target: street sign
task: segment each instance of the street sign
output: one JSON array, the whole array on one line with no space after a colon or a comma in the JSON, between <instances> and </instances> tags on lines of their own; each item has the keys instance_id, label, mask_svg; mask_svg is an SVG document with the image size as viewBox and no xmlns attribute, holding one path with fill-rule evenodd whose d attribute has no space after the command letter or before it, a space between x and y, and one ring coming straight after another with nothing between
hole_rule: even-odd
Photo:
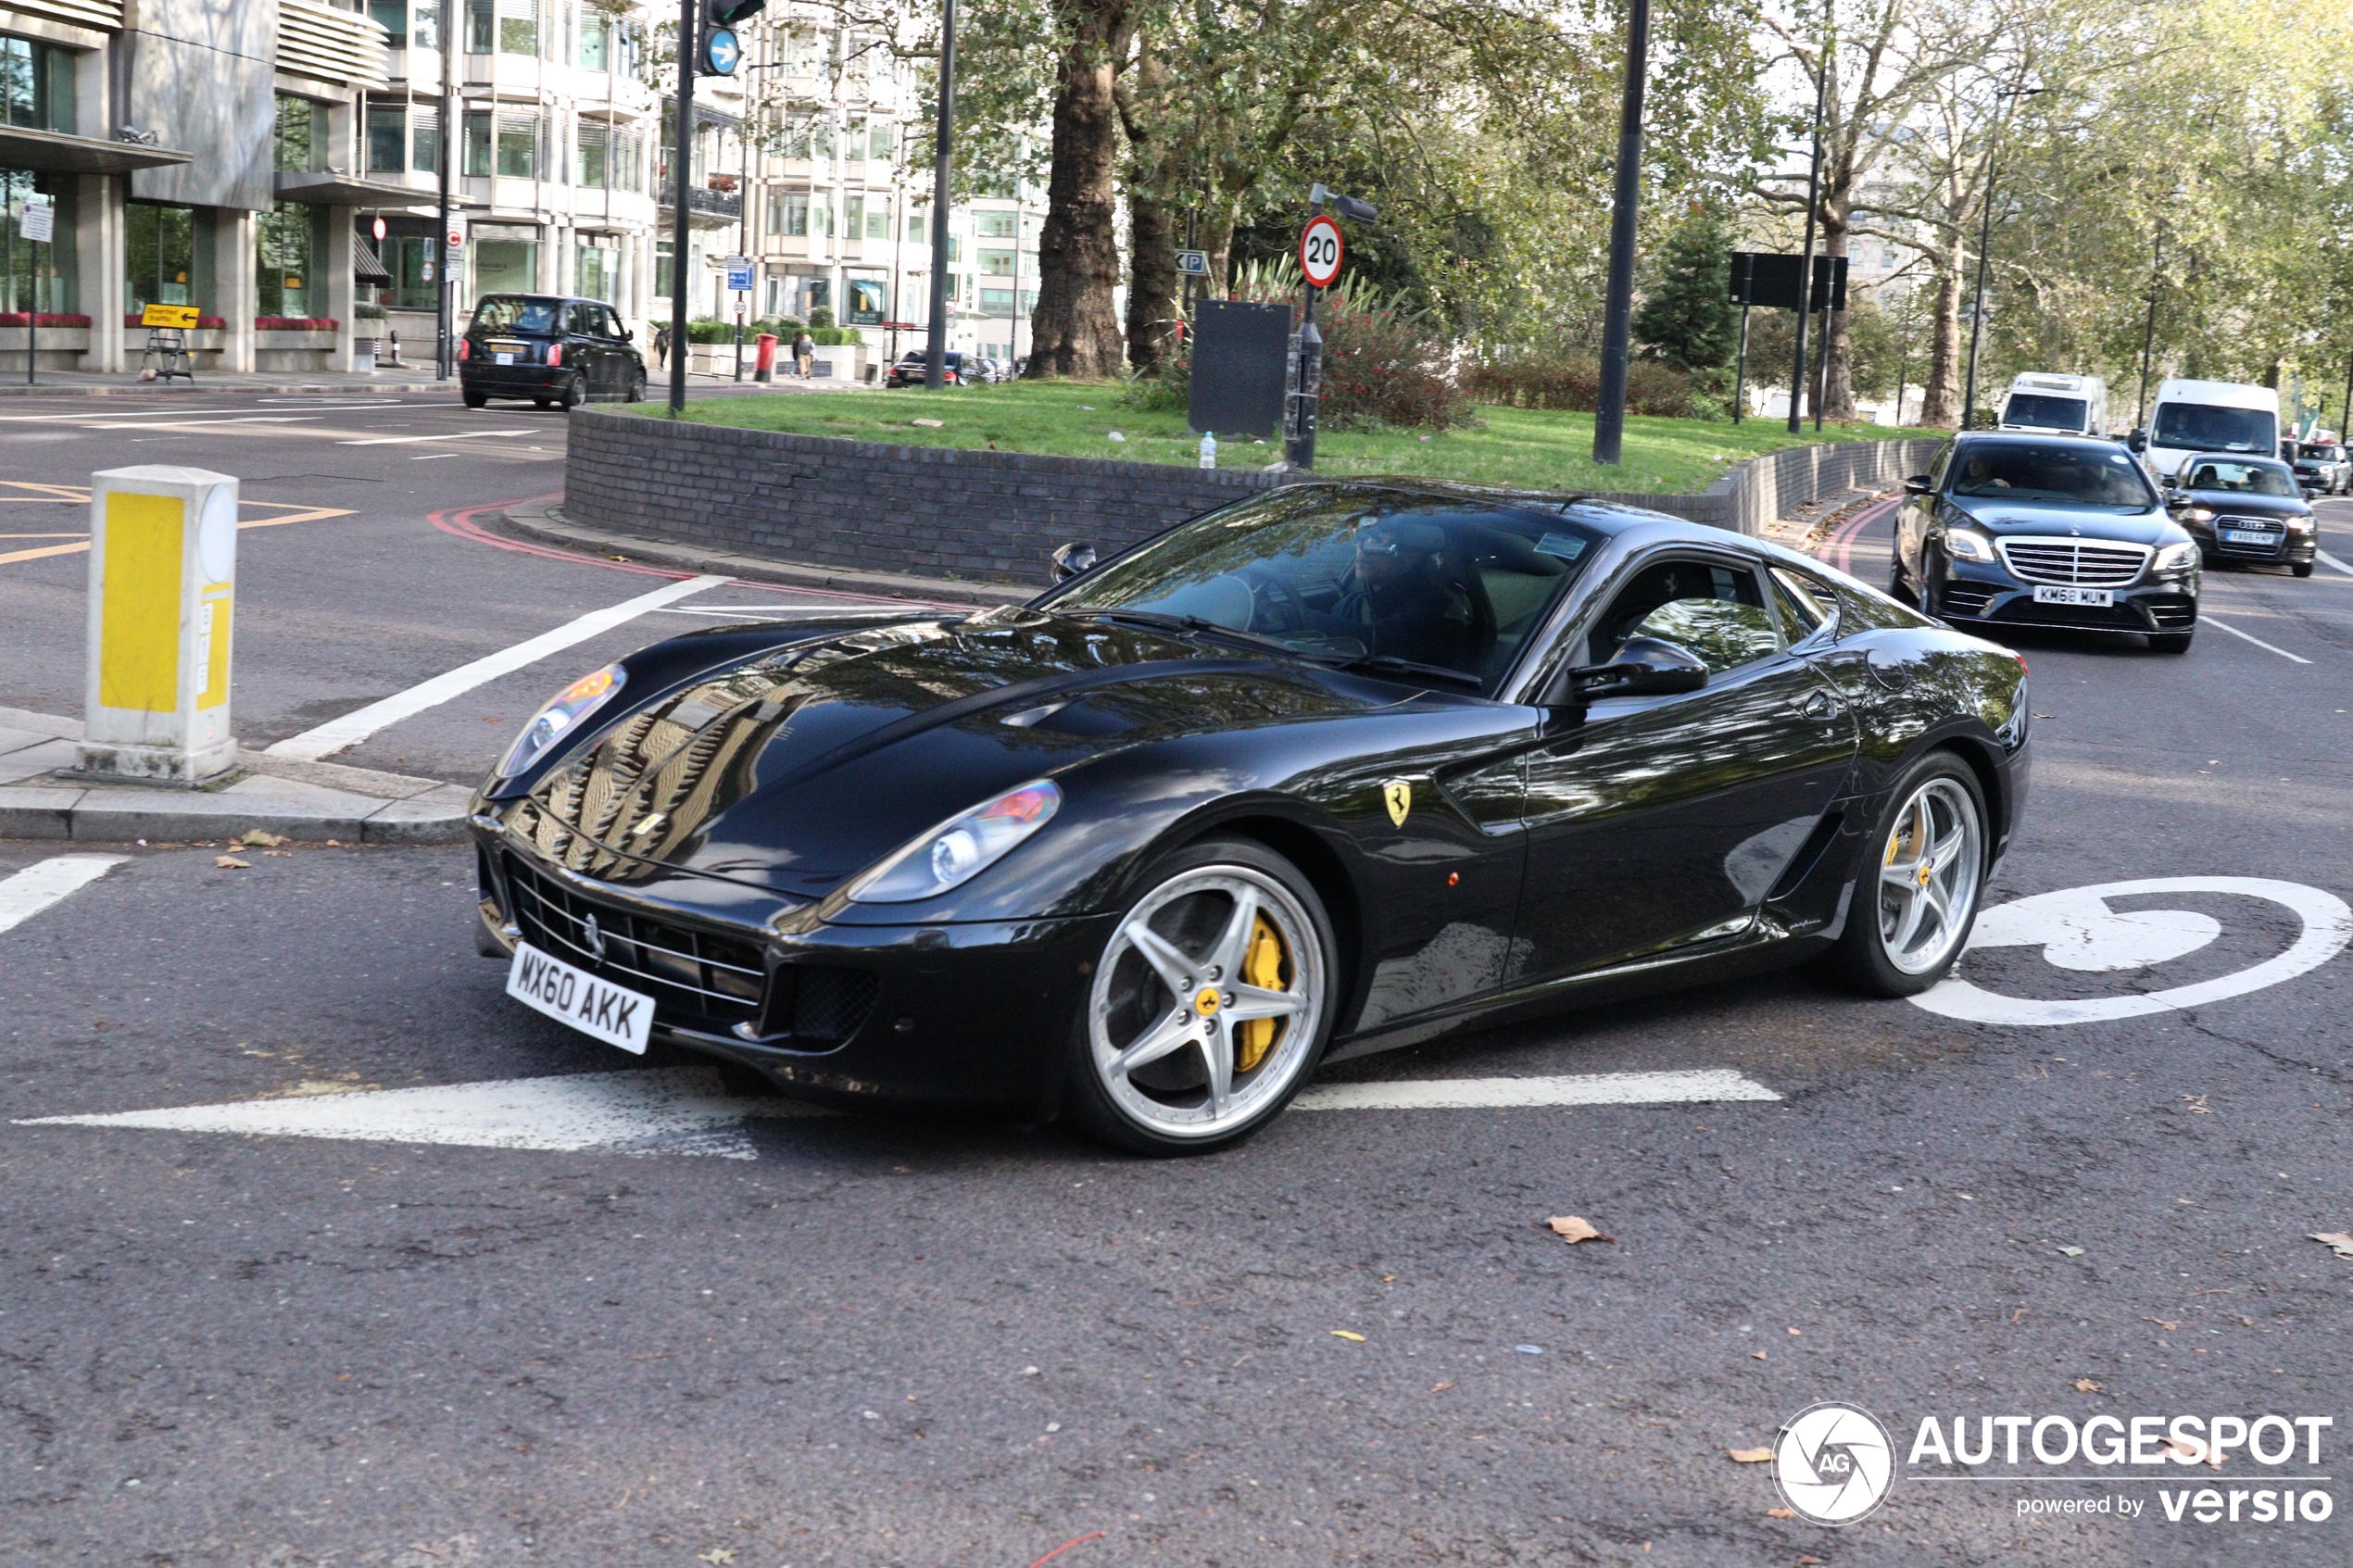
<instances>
[{"instance_id":1,"label":"street sign","mask_svg":"<svg viewBox=\"0 0 2353 1568\"><path fill-rule=\"evenodd\" d=\"M151 303L144 306L141 313L140 323L143 327L184 330L195 329L201 312L198 307Z\"/></svg>"},{"instance_id":2,"label":"street sign","mask_svg":"<svg viewBox=\"0 0 2353 1568\"><path fill-rule=\"evenodd\" d=\"M461 249L467 241L464 230L453 223L445 233L445 246L453 253Z\"/></svg>"},{"instance_id":3,"label":"street sign","mask_svg":"<svg viewBox=\"0 0 2353 1568\"><path fill-rule=\"evenodd\" d=\"M1797 309L1804 277L1805 257L1799 256L1737 252L1732 255L1730 302L1762 308ZM1816 255L1810 289L1812 311L1846 308L1847 257Z\"/></svg>"},{"instance_id":4,"label":"street sign","mask_svg":"<svg viewBox=\"0 0 2353 1568\"><path fill-rule=\"evenodd\" d=\"M704 45L704 67L707 74L724 77L733 75L740 57L740 46L734 31L724 28L714 28L707 35Z\"/></svg>"},{"instance_id":5,"label":"street sign","mask_svg":"<svg viewBox=\"0 0 2353 1568\"><path fill-rule=\"evenodd\" d=\"M1326 215L1318 215L1306 225L1300 241L1299 257L1302 273L1310 285L1318 288L1328 287L1338 278L1344 253L1344 241L1336 220Z\"/></svg>"},{"instance_id":6,"label":"street sign","mask_svg":"<svg viewBox=\"0 0 2353 1568\"><path fill-rule=\"evenodd\" d=\"M751 258L745 257L731 257L724 258L725 286L729 292L747 293L754 288L754 265Z\"/></svg>"},{"instance_id":7,"label":"street sign","mask_svg":"<svg viewBox=\"0 0 2353 1568\"><path fill-rule=\"evenodd\" d=\"M54 205L27 203L21 209L19 220L19 237L27 241L48 243L53 241L56 213Z\"/></svg>"},{"instance_id":8,"label":"street sign","mask_svg":"<svg viewBox=\"0 0 2353 1568\"><path fill-rule=\"evenodd\" d=\"M387 231L386 220L380 216L375 218L371 226L373 238L378 242L382 242L386 236Z\"/></svg>"},{"instance_id":9,"label":"street sign","mask_svg":"<svg viewBox=\"0 0 2353 1568\"><path fill-rule=\"evenodd\" d=\"M1201 250L1180 249L1176 251L1176 270L1180 275L1201 277L1211 276L1211 270L1208 253Z\"/></svg>"}]
</instances>

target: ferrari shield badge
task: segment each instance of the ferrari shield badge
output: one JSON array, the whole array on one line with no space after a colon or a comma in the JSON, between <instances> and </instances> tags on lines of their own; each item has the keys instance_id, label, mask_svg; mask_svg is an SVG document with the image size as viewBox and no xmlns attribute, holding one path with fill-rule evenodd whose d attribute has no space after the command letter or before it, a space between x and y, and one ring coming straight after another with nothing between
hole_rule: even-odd
<instances>
[{"instance_id":1,"label":"ferrari shield badge","mask_svg":"<svg viewBox=\"0 0 2353 1568\"><path fill-rule=\"evenodd\" d=\"M1393 824L1401 827L1410 809L1412 798L1411 784L1403 780L1393 780L1385 784L1383 790L1386 808Z\"/></svg>"}]
</instances>

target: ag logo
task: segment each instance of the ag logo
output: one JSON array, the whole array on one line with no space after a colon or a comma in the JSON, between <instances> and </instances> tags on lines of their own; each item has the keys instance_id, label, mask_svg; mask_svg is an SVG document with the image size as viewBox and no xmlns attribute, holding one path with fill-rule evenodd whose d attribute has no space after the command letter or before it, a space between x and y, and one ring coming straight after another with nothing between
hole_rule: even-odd
<instances>
[{"instance_id":1,"label":"ag logo","mask_svg":"<svg viewBox=\"0 0 2353 1568\"><path fill-rule=\"evenodd\" d=\"M1392 780L1384 784L1383 791L1386 807L1393 824L1401 827L1410 809L1413 792L1409 782L1403 780Z\"/></svg>"},{"instance_id":2,"label":"ag logo","mask_svg":"<svg viewBox=\"0 0 2353 1568\"><path fill-rule=\"evenodd\" d=\"M1835 1526L1856 1523L1873 1512L1884 1499L1893 1479L1893 1446L1885 1430L1871 1413L1852 1405L1828 1401L1809 1407L1786 1424L1775 1447L1776 1478L1785 1500L1801 1517L1818 1524Z\"/></svg>"}]
</instances>

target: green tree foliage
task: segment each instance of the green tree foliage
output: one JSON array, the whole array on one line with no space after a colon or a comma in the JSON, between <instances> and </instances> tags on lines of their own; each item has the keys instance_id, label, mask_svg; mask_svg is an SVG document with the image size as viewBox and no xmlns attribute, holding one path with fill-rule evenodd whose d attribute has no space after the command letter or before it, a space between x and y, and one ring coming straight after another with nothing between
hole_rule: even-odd
<instances>
[{"instance_id":1,"label":"green tree foliage","mask_svg":"<svg viewBox=\"0 0 2353 1568\"><path fill-rule=\"evenodd\" d=\"M1729 300L1732 235L1729 214L1713 203L1697 206L1667 237L1633 328L1637 340L1657 358L1684 370L1717 368L1730 363L1738 346L1740 308Z\"/></svg>"}]
</instances>

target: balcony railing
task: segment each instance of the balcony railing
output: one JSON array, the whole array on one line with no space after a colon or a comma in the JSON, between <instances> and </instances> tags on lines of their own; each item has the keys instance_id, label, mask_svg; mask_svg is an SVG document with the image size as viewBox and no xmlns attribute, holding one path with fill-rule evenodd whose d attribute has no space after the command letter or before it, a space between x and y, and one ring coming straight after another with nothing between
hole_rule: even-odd
<instances>
[{"instance_id":1,"label":"balcony railing","mask_svg":"<svg viewBox=\"0 0 2353 1568\"><path fill-rule=\"evenodd\" d=\"M689 186L687 193L687 206L689 214L735 220L742 215L741 193L717 191ZM665 182L661 188L659 205L665 208L674 208L676 202L675 185Z\"/></svg>"}]
</instances>

